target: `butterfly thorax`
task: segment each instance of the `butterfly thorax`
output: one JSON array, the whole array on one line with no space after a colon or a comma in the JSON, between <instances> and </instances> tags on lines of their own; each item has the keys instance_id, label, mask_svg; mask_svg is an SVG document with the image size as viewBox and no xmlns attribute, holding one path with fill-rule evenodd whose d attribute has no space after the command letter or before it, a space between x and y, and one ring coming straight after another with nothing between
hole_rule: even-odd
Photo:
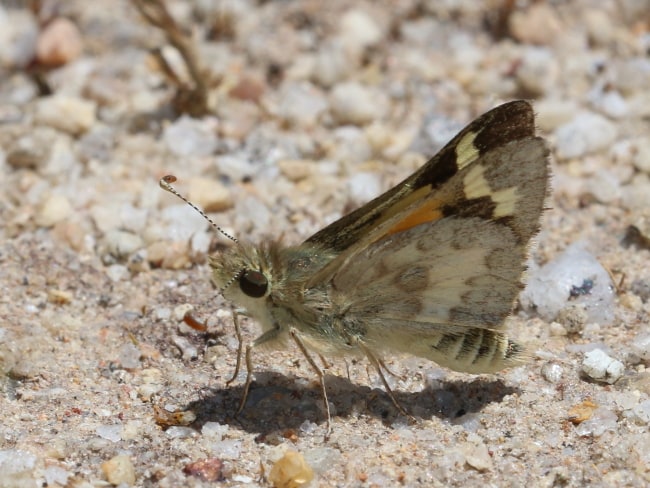
<instances>
[{"instance_id":1,"label":"butterfly thorax","mask_svg":"<svg viewBox=\"0 0 650 488\"><path fill-rule=\"evenodd\" d=\"M318 330L322 326L327 328L327 321L323 319L331 314L333 306L325 286L307 289L306 284L311 276L337 255L310 243L294 246L286 246L276 241L272 241L259 245L238 242L234 247L210 257L210 265L213 269L213 278L219 288L223 290L223 296L246 311L247 315L259 322L264 331L279 329L281 333L287 331L290 326L320 335L324 332Z\"/></svg>"}]
</instances>

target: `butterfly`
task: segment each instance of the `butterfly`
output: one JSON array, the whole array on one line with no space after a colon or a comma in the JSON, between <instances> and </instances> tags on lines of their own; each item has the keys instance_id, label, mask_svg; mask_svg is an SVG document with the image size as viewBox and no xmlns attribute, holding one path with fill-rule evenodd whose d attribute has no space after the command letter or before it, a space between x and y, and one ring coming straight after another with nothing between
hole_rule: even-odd
<instances>
[{"instance_id":1,"label":"butterfly","mask_svg":"<svg viewBox=\"0 0 650 488\"><path fill-rule=\"evenodd\" d=\"M244 349L237 314L233 314L236 334L240 342L236 370L229 383L237 377L243 354L248 372L238 413L243 409L252 380L253 369L252 350L261 346L283 347L293 341L319 377L326 413L329 434L331 418L324 373L313 356L365 356L375 367L394 405L405 414L385 379L383 356L387 353L404 353L427 359L453 370L471 373L492 373L527 360L525 348L502 332L504 320L510 314L522 284L529 243L540 227L540 219L549 190L549 151L544 139L535 135L534 110L526 100L505 103L474 120L414 174L380 196L314 234L303 243L292 246L271 240L256 244L242 242L226 234L234 245L210 258L213 278L224 296L261 325L262 333ZM163 177L160 186L182 198L170 185L175 176Z\"/></svg>"}]
</instances>

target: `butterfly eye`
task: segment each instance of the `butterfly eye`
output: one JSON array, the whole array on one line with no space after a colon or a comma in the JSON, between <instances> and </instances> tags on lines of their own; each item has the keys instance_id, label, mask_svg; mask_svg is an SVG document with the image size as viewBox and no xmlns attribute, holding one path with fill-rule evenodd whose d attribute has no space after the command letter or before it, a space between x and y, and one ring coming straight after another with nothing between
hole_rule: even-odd
<instances>
[{"instance_id":1,"label":"butterfly eye","mask_svg":"<svg viewBox=\"0 0 650 488\"><path fill-rule=\"evenodd\" d=\"M268 281L265 275L260 272L251 270L244 270L241 274L239 281L240 289L247 295L254 298L258 298L262 297L266 294L268 287Z\"/></svg>"}]
</instances>

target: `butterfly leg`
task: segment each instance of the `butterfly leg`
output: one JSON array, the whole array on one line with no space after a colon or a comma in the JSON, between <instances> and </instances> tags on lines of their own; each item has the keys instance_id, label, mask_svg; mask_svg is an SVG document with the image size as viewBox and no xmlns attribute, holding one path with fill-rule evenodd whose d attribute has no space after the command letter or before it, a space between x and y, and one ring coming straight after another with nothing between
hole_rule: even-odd
<instances>
[{"instance_id":1,"label":"butterfly leg","mask_svg":"<svg viewBox=\"0 0 650 488\"><path fill-rule=\"evenodd\" d=\"M325 376L322 370L311 356L308 350L300 338L299 334L295 329L291 328L289 333L319 378L323 398L325 405L327 419L325 439L328 439L331 433L331 416L329 403L325 383Z\"/></svg>"},{"instance_id":2,"label":"butterfly leg","mask_svg":"<svg viewBox=\"0 0 650 488\"><path fill-rule=\"evenodd\" d=\"M241 368L241 357L244 350L244 341L241 334L241 329L239 326L239 312L233 306L232 311L232 320L235 327L235 335L237 338L237 362L235 365L235 371L230 379L226 383L226 387L236 380L239 375L239 371Z\"/></svg>"},{"instance_id":3,"label":"butterfly leg","mask_svg":"<svg viewBox=\"0 0 650 488\"><path fill-rule=\"evenodd\" d=\"M226 386L229 386L237 377L239 373L240 369L243 350L243 341L241 331L239 324L239 315L236 309L232 307L232 313L235 332L238 342L238 346L236 363L235 370L233 375L230 379L226 381Z\"/></svg>"},{"instance_id":4,"label":"butterfly leg","mask_svg":"<svg viewBox=\"0 0 650 488\"><path fill-rule=\"evenodd\" d=\"M278 327L267 331L258 337L251 343L246 346L245 359L247 374L244 386L244 389L241 401L238 409L235 415L239 415L243 409L246 403L253 377L252 351L254 347L256 347L262 344L276 339L280 331L279 325Z\"/></svg>"},{"instance_id":5,"label":"butterfly leg","mask_svg":"<svg viewBox=\"0 0 650 488\"><path fill-rule=\"evenodd\" d=\"M375 354L361 343L357 341L357 344L366 355L375 368L390 398L398 411L409 419L414 420L412 416L406 412L406 411L399 403L394 395L392 390L389 385L384 374L383 375L382 367L392 374L385 365L383 361L375 356Z\"/></svg>"}]
</instances>

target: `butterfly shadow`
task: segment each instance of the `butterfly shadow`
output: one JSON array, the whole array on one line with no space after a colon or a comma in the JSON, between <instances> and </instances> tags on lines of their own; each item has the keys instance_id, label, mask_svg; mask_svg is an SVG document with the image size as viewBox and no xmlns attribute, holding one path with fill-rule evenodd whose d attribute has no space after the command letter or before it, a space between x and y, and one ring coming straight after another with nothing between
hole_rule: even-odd
<instances>
[{"instance_id":1,"label":"butterfly shadow","mask_svg":"<svg viewBox=\"0 0 650 488\"><path fill-rule=\"evenodd\" d=\"M321 391L317 382L270 372L258 372L251 386L245 407L240 414L235 415L244 392L242 385L206 390L199 399L186 406L198 416L194 425L198 429L208 421L235 426L263 437L273 433L309 428L310 423L324 426L326 419ZM505 396L520 392L517 388L506 385L502 380L486 377L479 377L471 380L437 381L418 392L403 392L396 387L393 391L396 400L416 419L430 419L435 417L455 423L465 415L478 412L488 404L502 401ZM389 395L385 390L354 383L344 377L327 375L326 383L332 418L351 418L373 416L390 425L404 417L393 404Z\"/></svg>"}]
</instances>

